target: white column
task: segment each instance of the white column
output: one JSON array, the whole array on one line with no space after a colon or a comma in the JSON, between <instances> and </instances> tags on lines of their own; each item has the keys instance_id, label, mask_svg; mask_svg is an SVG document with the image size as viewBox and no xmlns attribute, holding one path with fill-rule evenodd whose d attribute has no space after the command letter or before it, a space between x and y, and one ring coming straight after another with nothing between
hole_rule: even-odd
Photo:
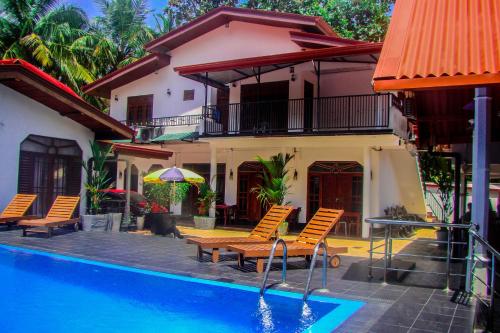
<instances>
[{"instance_id":1,"label":"white column","mask_svg":"<svg viewBox=\"0 0 500 333\"><path fill-rule=\"evenodd\" d=\"M488 235L489 201L489 178L490 174L489 169L490 125L491 127L491 103L490 88L475 88L475 111L473 140L472 185L472 223L479 225L479 234L486 239Z\"/></svg>"},{"instance_id":2,"label":"white column","mask_svg":"<svg viewBox=\"0 0 500 333\"><path fill-rule=\"evenodd\" d=\"M363 156L364 156L363 171L363 201L362 226L362 237L365 238L369 237L369 224L363 221L370 216L371 212L371 180L371 158L370 153L371 147L364 147Z\"/></svg>"},{"instance_id":3,"label":"white column","mask_svg":"<svg viewBox=\"0 0 500 333\"><path fill-rule=\"evenodd\" d=\"M217 153L216 149L214 145L210 145L210 179L208 180L210 185L213 190L216 190L217 178ZM215 204L210 207L209 212L209 216L211 217L215 217Z\"/></svg>"}]
</instances>

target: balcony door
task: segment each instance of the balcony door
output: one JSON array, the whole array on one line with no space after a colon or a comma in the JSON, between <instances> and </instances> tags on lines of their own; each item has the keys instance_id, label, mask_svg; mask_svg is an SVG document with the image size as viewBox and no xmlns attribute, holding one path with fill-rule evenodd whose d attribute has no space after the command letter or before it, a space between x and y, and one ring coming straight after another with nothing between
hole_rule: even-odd
<instances>
[{"instance_id":1,"label":"balcony door","mask_svg":"<svg viewBox=\"0 0 500 333\"><path fill-rule=\"evenodd\" d=\"M304 130L307 131L311 131L313 126L313 110L314 104L313 106L314 100L314 85L308 81L304 81Z\"/></svg>"},{"instance_id":2,"label":"balcony door","mask_svg":"<svg viewBox=\"0 0 500 333\"><path fill-rule=\"evenodd\" d=\"M140 96L132 96L128 97L127 102L127 124L132 125L145 125L152 120L153 112L153 95L144 95Z\"/></svg>"},{"instance_id":3,"label":"balcony door","mask_svg":"<svg viewBox=\"0 0 500 333\"><path fill-rule=\"evenodd\" d=\"M241 103L240 132L246 132L259 133L264 134L270 132L288 131L288 111L289 81L276 81L257 84L246 84L241 86L241 92L240 99Z\"/></svg>"}]
</instances>

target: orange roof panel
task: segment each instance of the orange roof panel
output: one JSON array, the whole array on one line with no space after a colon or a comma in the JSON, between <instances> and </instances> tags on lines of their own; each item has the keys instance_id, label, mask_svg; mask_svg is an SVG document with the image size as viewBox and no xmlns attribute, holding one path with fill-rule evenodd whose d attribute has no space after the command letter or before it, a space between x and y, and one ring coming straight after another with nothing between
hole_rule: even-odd
<instances>
[{"instance_id":1,"label":"orange roof panel","mask_svg":"<svg viewBox=\"0 0 500 333\"><path fill-rule=\"evenodd\" d=\"M397 0L389 28L374 76L375 90L389 90L431 88L436 81L436 86L449 86L500 83L500 0ZM453 80L447 80L453 76Z\"/></svg>"}]
</instances>

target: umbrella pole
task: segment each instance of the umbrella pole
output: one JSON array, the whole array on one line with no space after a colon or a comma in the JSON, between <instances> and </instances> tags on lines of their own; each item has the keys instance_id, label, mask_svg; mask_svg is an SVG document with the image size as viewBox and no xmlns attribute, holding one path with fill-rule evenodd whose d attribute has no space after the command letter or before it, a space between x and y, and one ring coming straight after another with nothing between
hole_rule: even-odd
<instances>
[{"instance_id":1,"label":"umbrella pole","mask_svg":"<svg viewBox=\"0 0 500 333\"><path fill-rule=\"evenodd\" d=\"M127 172L126 179L126 201L124 215L124 221L127 226L127 228L130 223L130 206L131 200L130 196L131 178L131 164L129 160L126 160L126 168Z\"/></svg>"}]
</instances>

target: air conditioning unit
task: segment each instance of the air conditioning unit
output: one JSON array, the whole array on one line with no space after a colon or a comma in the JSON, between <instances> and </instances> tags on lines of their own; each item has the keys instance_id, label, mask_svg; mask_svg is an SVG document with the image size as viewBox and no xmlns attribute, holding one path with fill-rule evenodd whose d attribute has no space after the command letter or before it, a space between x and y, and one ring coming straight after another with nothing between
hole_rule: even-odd
<instances>
[{"instance_id":1,"label":"air conditioning unit","mask_svg":"<svg viewBox=\"0 0 500 333\"><path fill-rule=\"evenodd\" d=\"M135 142L138 143L150 143L151 141L155 136L154 137L154 132L155 128L151 127L141 127L137 129L137 133L135 137Z\"/></svg>"},{"instance_id":2,"label":"air conditioning unit","mask_svg":"<svg viewBox=\"0 0 500 333\"><path fill-rule=\"evenodd\" d=\"M165 127L155 127L154 130L154 137L152 138L156 138L164 134L165 134Z\"/></svg>"}]
</instances>

